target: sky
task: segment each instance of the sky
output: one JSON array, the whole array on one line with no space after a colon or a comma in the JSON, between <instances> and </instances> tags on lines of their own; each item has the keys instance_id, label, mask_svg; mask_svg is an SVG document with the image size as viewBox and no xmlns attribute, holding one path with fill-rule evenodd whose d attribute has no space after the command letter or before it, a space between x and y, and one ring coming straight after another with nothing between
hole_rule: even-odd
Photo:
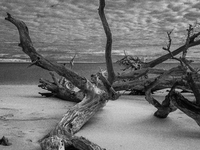
<instances>
[{"instance_id":1,"label":"sky","mask_svg":"<svg viewBox=\"0 0 200 150\"><path fill-rule=\"evenodd\" d=\"M53 60L62 61L69 61L77 53L76 61L81 62L105 62L104 55L106 41L106 37L97 11L99 2L98 0L0 0L0 61L26 61L30 59L22 52L20 47L18 47L19 39L18 32L15 26L9 22L4 20L7 11L15 18L23 20L29 28L30 36L37 51L45 57ZM173 30L172 36L172 46L171 50L174 50L185 43L186 34L186 30L191 23L193 25L200 22L200 0L113 0L106 0L106 5L105 12L113 37L113 45L112 50L113 62L124 56L124 51L130 55L137 56L142 58L153 59L167 53L161 48L166 46L168 41L166 32ZM188 57L195 60L200 60L200 53L199 46L198 46L188 50ZM198 24L196 31L200 30Z\"/></svg>"}]
</instances>

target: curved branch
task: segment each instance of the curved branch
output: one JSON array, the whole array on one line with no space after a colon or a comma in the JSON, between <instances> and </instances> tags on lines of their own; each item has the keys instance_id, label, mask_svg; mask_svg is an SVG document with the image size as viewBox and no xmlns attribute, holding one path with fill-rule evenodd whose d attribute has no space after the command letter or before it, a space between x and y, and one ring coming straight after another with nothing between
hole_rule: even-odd
<instances>
[{"instance_id":1,"label":"curved branch","mask_svg":"<svg viewBox=\"0 0 200 150\"><path fill-rule=\"evenodd\" d=\"M151 90L161 82L161 81L172 73L180 70L184 70L185 69L180 66L173 68L161 75L157 78L149 85L148 85L146 89L145 96L146 100L153 105L158 109L155 113L154 115L159 118L166 118L170 112L175 111L176 109L170 102L169 95L170 97L171 92L166 96L164 101L163 101L161 105L156 99L152 97L151 92Z\"/></svg>"},{"instance_id":2,"label":"curved branch","mask_svg":"<svg viewBox=\"0 0 200 150\"><path fill-rule=\"evenodd\" d=\"M82 141L82 138L74 136L74 133L78 132L85 123L99 111L105 104L110 97L110 93L117 95L108 84L108 91L103 90L93 84L85 78L80 76L76 73L69 69L65 68L66 67L55 62L51 62L47 59L38 54L33 46L31 39L29 35L28 28L24 22L14 18L10 14L6 14L9 15L5 19L9 21L15 25L18 29L20 37L20 42L19 46L22 47L23 52L27 54L30 58L32 60L33 64L43 68L50 71L54 71L71 82L74 85L83 91L85 95L84 99L79 103L67 111L62 119L53 130L40 141L41 146L43 150L52 149L65 149L71 146L77 148L84 144L84 149L99 150L103 150L99 146L86 140ZM108 56L111 52L111 46L112 42L108 39L106 50L106 54L109 53ZM102 1L100 1L100 8L104 8ZM111 78L113 81L113 76L108 75L112 84ZM59 84L56 80L56 86L59 86ZM113 65L108 63L108 67ZM57 89L54 87L55 91Z\"/></svg>"},{"instance_id":3,"label":"curved branch","mask_svg":"<svg viewBox=\"0 0 200 150\"><path fill-rule=\"evenodd\" d=\"M70 90L66 87L58 83L57 84L56 86L55 82L51 82L47 80L41 79L38 81L41 83L37 86L48 91L51 91L47 93L43 93L39 92L42 96L51 97L55 97L59 98L63 100L75 102L80 102L84 97L84 93L80 91L79 92L75 92Z\"/></svg>"},{"instance_id":4,"label":"curved branch","mask_svg":"<svg viewBox=\"0 0 200 150\"><path fill-rule=\"evenodd\" d=\"M196 121L196 122L200 127L200 107L192 102L191 102L188 100L183 96L179 93L175 91L171 94L170 99L175 106L182 111L187 115Z\"/></svg>"},{"instance_id":5,"label":"curved branch","mask_svg":"<svg viewBox=\"0 0 200 150\"><path fill-rule=\"evenodd\" d=\"M174 56L185 50L186 44L182 46L175 50L171 52L171 54L169 53L158 58L147 63L142 66L144 68L152 67L150 68L152 68L161 63L165 61L171 57L172 54ZM189 43L188 48L195 46L200 44L200 40L196 40L198 41L193 41ZM195 38L200 35L200 33L195 37Z\"/></svg>"},{"instance_id":6,"label":"curved branch","mask_svg":"<svg viewBox=\"0 0 200 150\"><path fill-rule=\"evenodd\" d=\"M113 67L111 54L112 46L112 34L110 30L109 26L104 13L105 1L106 0L100 0L99 10L98 8L100 18L102 22L107 39L106 47L105 56L107 69L108 75L108 80L112 86L112 82L113 83L115 79L115 75Z\"/></svg>"},{"instance_id":7,"label":"curved branch","mask_svg":"<svg viewBox=\"0 0 200 150\"><path fill-rule=\"evenodd\" d=\"M55 62L51 62L47 59L46 59L42 56L36 52L35 48L33 46L31 39L29 35L28 28L24 22L16 19L12 17L8 12L7 14L8 16L4 19L8 21L9 21L15 25L18 29L20 37L20 47L22 47L23 52L27 54L30 58L33 63L34 61L34 65L36 65L42 68L50 71L54 71L59 74L59 75L64 77L70 81L76 86L80 89L85 90L87 90L87 79L68 69L63 65L59 64Z\"/></svg>"},{"instance_id":8,"label":"curved branch","mask_svg":"<svg viewBox=\"0 0 200 150\"><path fill-rule=\"evenodd\" d=\"M186 78L188 84L193 92L196 99L196 106L197 104L200 108L200 93L199 88L197 82L195 82L194 78L193 80L193 75L195 78L195 75L197 79L198 78L198 74L194 73L188 72Z\"/></svg>"}]
</instances>

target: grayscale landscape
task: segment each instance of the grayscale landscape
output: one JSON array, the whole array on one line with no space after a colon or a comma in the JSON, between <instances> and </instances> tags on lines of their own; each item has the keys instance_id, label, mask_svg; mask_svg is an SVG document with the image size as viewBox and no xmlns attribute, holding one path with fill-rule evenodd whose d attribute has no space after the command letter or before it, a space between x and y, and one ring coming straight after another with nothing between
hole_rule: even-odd
<instances>
[{"instance_id":1,"label":"grayscale landscape","mask_svg":"<svg viewBox=\"0 0 200 150\"><path fill-rule=\"evenodd\" d=\"M198 150L200 146L199 140L200 136L200 77L199 73L200 63L200 0L105 0L105 9L103 6L104 0L0 0L0 127L0 150L103 150ZM172 53L178 49L182 50L177 55ZM105 12L106 19L101 16ZM107 18L108 26L104 25Z\"/></svg>"}]
</instances>

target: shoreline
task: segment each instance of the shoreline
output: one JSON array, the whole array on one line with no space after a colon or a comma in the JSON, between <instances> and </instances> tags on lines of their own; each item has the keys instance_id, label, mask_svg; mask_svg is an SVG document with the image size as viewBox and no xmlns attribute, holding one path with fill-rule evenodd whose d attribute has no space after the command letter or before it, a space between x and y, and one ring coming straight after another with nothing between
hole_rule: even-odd
<instances>
[{"instance_id":1,"label":"shoreline","mask_svg":"<svg viewBox=\"0 0 200 150\"><path fill-rule=\"evenodd\" d=\"M4 61L0 61L0 64L31 64L31 61L23 61L25 62L21 61L17 61L15 62L16 61L11 62L13 61L8 62ZM106 64L106 62L81 62L75 61L75 64ZM161 64L179 64L179 62L171 61L166 61ZM66 64L70 62L70 60L68 61L54 61L60 64L62 64L66 63ZM195 63L195 61L191 64L199 64L200 62L200 61L198 62L196 61ZM112 63L116 64L118 63L114 62Z\"/></svg>"}]
</instances>

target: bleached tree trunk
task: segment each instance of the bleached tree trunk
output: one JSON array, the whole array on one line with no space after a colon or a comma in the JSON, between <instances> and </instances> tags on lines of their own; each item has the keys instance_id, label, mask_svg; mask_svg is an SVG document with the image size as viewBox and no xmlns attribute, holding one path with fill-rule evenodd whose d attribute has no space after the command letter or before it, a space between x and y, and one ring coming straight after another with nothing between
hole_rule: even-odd
<instances>
[{"instance_id":1,"label":"bleached tree trunk","mask_svg":"<svg viewBox=\"0 0 200 150\"><path fill-rule=\"evenodd\" d=\"M68 80L74 85L84 92L85 96L84 96L83 100L73 107L68 110L61 120L53 130L42 139L40 141L42 150L60 150L66 149L70 147L72 148L81 149L102 150L102 148L95 144L89 141L82 137L76 137L74 134L79 131L84 124L100 109L105 105L107 101L111 99L113 100L118 98L119 94L115 92L112 86L115 76L112 64L111 54L112 44L112 36L106 19L104 14L105 0L100 0L99 7L99 13L107 38L106 48L105 52L107 68L108 76L108 81L103 75L100 71L99 77L104 87L103 89L98 87L90 82L89 80L84 77L80 76L76 73L62 65L55 62L50 61L46 59L36 52L35 48L33 46L29 33L28 28L24 22L14 18L9 14L5 19L9 21L14 24L17 28L19 32L20 37L20 41L19 46L22 47L23 52L27 54L30 58L32 62L32 65L36 65L44 69L55 72Z\"/></svg>"}]
</instances>

